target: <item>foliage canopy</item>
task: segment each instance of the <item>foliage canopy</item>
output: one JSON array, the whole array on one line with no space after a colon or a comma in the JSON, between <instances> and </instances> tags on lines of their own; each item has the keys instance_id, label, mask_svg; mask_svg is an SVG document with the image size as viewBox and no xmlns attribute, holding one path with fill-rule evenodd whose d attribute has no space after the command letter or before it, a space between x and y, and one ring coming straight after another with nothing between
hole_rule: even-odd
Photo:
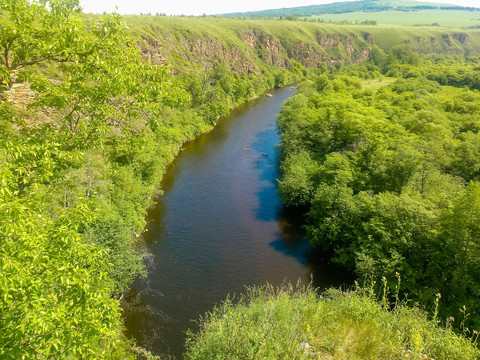
<instances>
[{"instance_id":1,"label":"foliage canopy","mask_svg":"<svg viewBox=\"0 0 480 360\"><path fill-rule=\"evenodd\" d=\"M380 70L370 64L341 69L334 74L322 75L315 81L303 85L299 93L284 106L278 124L282 132L283 176L280 182L280 193L287 204L308 206L306 229L311 243L333 253L334 261L354 271L364 280L379 279L384 276L392 283L399 272L402 277L402 291L429 308L439 292L442 296L441 315L463 319L463 306L468 307L469 318L468 323L476 327L480 324L479 302L480 246L477 225L480 220L477 208L480 204L478 155L478 119L480 98L477 90L441 86L444 82L428 58L412 60L412 55L400 48L380 60L383 73L397 77L395 82L375 88L362 89L363 78ZM449 68L447 73L460 75L471 67L467 62L439 66ZM475 86L476 78L470 78L468 85Z\"/></svg>"}]
</instances>

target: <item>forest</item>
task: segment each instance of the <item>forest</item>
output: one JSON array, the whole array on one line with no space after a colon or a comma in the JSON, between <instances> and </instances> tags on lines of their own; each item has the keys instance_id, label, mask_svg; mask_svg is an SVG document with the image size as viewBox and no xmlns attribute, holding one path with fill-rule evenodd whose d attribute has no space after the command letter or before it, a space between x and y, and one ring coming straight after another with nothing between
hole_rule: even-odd
<instances>
[{"instance_id":1,"label":"forest","mask_svg":"<svg viewBox=\"0 0 480 360\"><path fill-rule=\"evenodd\" d=\"M298 94L284 106L279 122L282 133L283 177L280 182L280 191L285 202L294 205L308 207L306 228L311 242L331 253L334 261L352 270L364 281L387 279L390 284L401 278L401 291L428 308L434 305L436 296L441 296L440 314L463 319L461 312L468 308L468 323L477 329L480 323L480 311L478 307L480 250L478 239L479 174L478 133L479 96L474 77L463 76L477 69L478 59L461 60L435 56L421 57L401 49L395 49L388 57L379 50L372 52L368 63L326 72L302 84Z\"/></svg>"},{"instance_id":2,"label":"forest","mask_svg":"<svg viewBox=\"0 0 480 360\"><path fill-rule=\"evenodd\" d=\"M130 344L122 335L121 312L119 300L134 278L144 274L143 255L138 249L139 235L143 231L145 211L158 188L163 173L184 142L212 128L218 117L234 106L273 86L281 86L304 76L300 68L298 73L272 69L263 76L249 76L230 72L222 62L202 71L202 77L190 72L173 77L170 69L143 61L133 39L127 34L124 20L116 14L99 17L92 27L84 24L77 1L58 1L40 2L1 0L2 18L0 72L2 87L0 109L0 175L0 232L1 236L0 257L0 358L5 359L34 358L114 358L135 357Z\"/></svg>"},{"instance_id":3,"label":"forest","mask_svg":"<svg viewBox=\"0 0 480 360\"><path fill-rule=\"evenodd\" d=\"M478 303L480 254L478 239L478 213L480 190L479 94L478 59L472 56L417 55L408 44L382 50L356 34L350 42L342 33L319 66L308 68L306 54L298 49L293 33L311 40L303 29L290 31L280 40L262 33L253 53L241 48L251 63L244 72L235 68L237 59L206 59L194 63L192 52L182 57L177 47L170 64L155 61L151 34L138 39L139 23L119 15L85 16L76 0L0 0L0 358L5 359L134 359L151 356L123 335L120 299L135 278L145 274L140 243L146 208L150 205L166 168L185 142L211 129L222 114L272 87L299 84L299 94L285 105L278 124L282 134L281 194L286 204L308 207L307 226L309 239L363 279L400 283L398 294L407 295L443 320L454 317L445 330L471 359L478 355L478 350L448 327L471 336L480 323ZM268 22L262 32L284 31L283 25ZM408 326L401 334L411 341L417 337ZM363 61L355 56L368 48L370 56ZM259 31L253 23L247 27L249 34ZM227 26L210 20L212 28ZM312 301L316 294L301 290ZM417 355L425 349L409 346ZM181 29L181 19L170 28ZM343 298L333 292L328 298ZM372 300L373 315L378 303ZM440 307L434 306L441 293Z\"/></svg>"},{"instance_id":4,"label":"forest","mask_svg":"<svg viewBox=\"0 0 480 360\"><path fill-rule=\"evenodd\" d=\"M281 172L279 189L283 202L305 213L305 226L309 242L337 263L356 274L356 287L347 291L329 290L319 296L311 288L300 285L276 288L271 286L250 288L238 305L228 300L209 314L198 333L189 334L186 359L243 357L316 359L325 357L373 359L394 358L477 359L480 312L478 305L480 277L479 208L480 204L478 122L480 98L476 83L477 57L419 56L403 44L392 48L388 54L374 46L367 61L357 64L333 67L319 66L315 75L298 85L297 94L284 104L277 123L281 134Z\"/></svg>"}]
</instances>

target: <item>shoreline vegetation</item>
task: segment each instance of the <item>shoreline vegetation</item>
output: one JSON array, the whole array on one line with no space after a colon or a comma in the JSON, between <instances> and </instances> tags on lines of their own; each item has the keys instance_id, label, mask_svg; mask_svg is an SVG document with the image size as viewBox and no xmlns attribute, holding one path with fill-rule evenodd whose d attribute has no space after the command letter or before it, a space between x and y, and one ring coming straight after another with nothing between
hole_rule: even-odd
<instances>
[{"instance_id":1,"label":"shoreline vegetation","mask_svg":"<svg viewBox=\"0 0 480 360\"><path fill-rule=\"evenodd\" d=\"M319 294L316 289L298 283L276 287L268 284L264 286L247 288L244 296L235 305L228 299L200 320L200 330L196 333L188 333L186 359L253 359L435 359L440 360L459 359L478 359L480 351L472 345L471 340L453 332L450 325L440 326L437 318L431 318L419 307L407 305L394 296L392 304L386 288L379 298L375 286L347 290L329 289Z\"/></svg>"},{"instance_id":2,"label":"shoreline vegetation","mask_svg":"<svg viewBox=\"0 0 480 360\"><path fill-rule=\"evenodd\" d=\"M76 2L49 2L50 10L45 4L20 0L0 2L4 32L0 38L3 49L1 63L2 98L0 111L1 171L0 199L1 217L0 277L1 311L0 356L5 359L30 358L135 358L130 342L122 336L121 311L118 300L134 278L145 274L137 236L143 231L145 213L158 189L163 173L183 143L211 129L219 116L227 114L231 108L270 88L303 79L303 66L293 71L265 66L263 74L232 73L221 60L208 67L190 62L190 70L172 76L171 69L142 60L140 52L126 32L124 20L115 14L95 18L97 22L87 26L80 19Z\"/></svg>"},{"instance_id":3,"label":"shoreline vegetation","mask_svg":"<svg viewBox=\"0 0 480 360\"><path fill-rule=\"evenodd\" d=\"M0 0L0 83L0 224L0 357L7 359L38 358L133 359L150 356L123 336L119 299L135 277L145 275L138 236L143 230L145 213L158 189L164 171L184 143L211 129L222 114L269 89L302 82L302 92L286 105L279 125L286 134L288 109L308 103L322 104L321 99L307 100L316 92L347 91L360 98L346 101L353 106L356 100L360 109L372 105L377 97L386 97L377 112L393 110L389 90L422 111L426 97L445 96L438 100L449 114L465 114L464 121L451 128L446 125L460 120L441 113L441 125L426 112L420 120L432 143L437 140L428 127L441 127L451 143L438 150L453 174L444 187L446 199L436 199L434 204L449 200L447 190L456 188L461 195L448 209L458 208L461 215L469 216L468 199L476 196L477 161L476 91L479 87L474 57L457 55L477 52L480 47L479 31L468 32L466 37L438 30L422 30L422 36L431 39L426 49L451 54L420 57L413 50L423 44L403 29L398 31L398 40L381 38L377 25L372 33L339 26L216 19L150 18L84 15L76 1ZM312 204L311 216L317 209L311 186L322 176L346 184L354 172L340 154L322 167L311 162L326 156L310 159L304 150L297 155L296 168L289 162L283 139L285 158L281 191L286 202ZM460 268L450 284L458 284L464 297L471 293L478 297L474 273L478 244L473 242L472 217L456 227L445 228L443 236L459 232L468 248L455 262L465 261L473 270ZM290 125L313 126L307 144L314 144L320 133L315 122L319 115L312 113ZM362 263L374 277L379 275L376 253L364 253ZM350 135L348 126L336 147L360 145L359 135ZM399 79L386 85L386 96L374 83L384 75ZM444 213L444 224L457 224L454 211ZM312 240L320 238L313 222L308 226ZM446 160L448 149L457 150L459 159ZM394 126L418 128L413 119ZM351 241L345 259L357 256ZM361 93L362 80L368 80L371 89ZM447 177L433 169L425 169L442 180ZM465 191L458 177L473 183ZM468 284L456 281L461 273L468 276ZM426 220L430 219L435 209L427 208ZM298 178L288 187L289 173ZM418 298L430 299L437 289ZM416 63L436 65L431 70ZM355 119L353 130L362 128ZM468 163L458 160L469 154ZM388 278L398 269L391 266ZM206 24L200 28L188 21ZM467 311L478 311L471 303ZM474 100L461 100L465 94ZM409 161L410 152L401 155ZM456 243L446 241L455 250ZM329 117L341 116L333 111Z\"/></svg>"},{"instance_id":4,"label":"shoreline vegetation","mask_svg":"<svg viewBox=\"0 0 480 360\"><path fill-rule=\"evenodd\" d=\"M279 191L285 204L308 207L305 223L309 243L333 254L333 261L354 272L361 281L386 279L392 284L399 274L403 278L400 291L430 310L438 293L442 297L440 314L443 319L453 316L457 321L452 325L458 329L467 308L469 316L466 325L476 329L480 324L478 301L480 294L478 286L480 258L477 210L480 203L478 178L479 170L477 153L479 86L473 73L478 61L454 61L437 58L434 67L431 57L417 55L407 51L399 53L394 57L381 55L376 66L373 60L369 71L361 64L326 73L299 86L297 94L284 104L278 123L282 136L282 178L279 183ZM372 79L379 78L377 89L372 87ZM381 80L382 75L387 75L389 81Z\"/></svg>"}]
</instances>

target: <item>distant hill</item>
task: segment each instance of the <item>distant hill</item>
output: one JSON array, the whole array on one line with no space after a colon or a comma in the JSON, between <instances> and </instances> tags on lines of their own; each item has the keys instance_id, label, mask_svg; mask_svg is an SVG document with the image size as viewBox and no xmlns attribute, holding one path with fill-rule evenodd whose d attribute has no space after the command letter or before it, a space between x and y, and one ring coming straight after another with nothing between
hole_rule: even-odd
<instances>
[{"instance_id":1,"label":"distant hill","mask_svg":"<svg viewBox=\"0 0 480 360\"><path fill-rule=\"evenodd\" d=\"M262 11L242 12L222 14L225 17L277 17L291 15L299 17L307 17L328 14L338 14L358 12L371 12L394 11L408 12L426 10L452 10L475 11L480 11L480 8L470 7L466 7L448 4L442 4L402 0L365 0L361 1L347 1L328 4L266 10Z\"/></svg>"}]
</instances>

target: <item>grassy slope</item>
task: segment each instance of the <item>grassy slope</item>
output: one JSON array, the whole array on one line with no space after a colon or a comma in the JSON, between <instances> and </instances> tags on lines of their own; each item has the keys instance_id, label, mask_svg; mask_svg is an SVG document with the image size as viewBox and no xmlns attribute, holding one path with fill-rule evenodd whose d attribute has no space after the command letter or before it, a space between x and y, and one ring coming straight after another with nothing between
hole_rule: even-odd
<instances>
[{"instance_id":1,"label":"grassy slope","mask_svg":"<svg viewBox=\"0 0 480 360\"><path fill-rule=\"evenodd\" d=\"M132 35L143 39L142 47L148 49L157 48L168 63L177 69L191 68L194 62L201 63L216 62L220 58L227 56L226 61L233 70L240 70L239 64L249 63L257 69L265 69L265 64L259 56L258 48L249 47L245 42L245 35L253 32L257 35L271 35L281 46L280 55L284 57L290 56L308 67L310 61L294 51L309 46L309 57L313 56L312 51L332 60L332 62L347 59L353 55L345 53L344 45L325 47L317 41L319 34L339 35L350 38L356 51L360 52L364 48L372 46L363 38L370 33L375 44L387 51L393 46L408 43L416 51L424 53L436 53L457 54L474 53L480 51L480 30L455 30L438 27L410 27L322 24L305 21L251 20L212 18L200 18L149 16L126 16L126 20ZM229 54L236 51L243 58L228 59ZM212 43L220 43L224 49L220 54ZM460 34L466 34L466 40L462 40ZM200 52L198 47L204 47ZM212 52L207 51L211 46Z\"/></svg>"},{"instance_id":2,"label":"grassy slope","mask_svg":"<svg viewBox=\"0 0 480 360\"><path fill-rule=\"evenodd\" d=\"M189 334L186 359L370 359L433 359L442 360L459 359L469 360L478 359L480 352L465 339L455 334L448 328L442 328L436 321L428 320L424 313L417 308L410 308L402 304L395 304L391 310L386 302L378 303L372 294L361 290L345 292L331 290L320 297L311 289L287 287L280 289L266 287L249 289L248 295L235 307L228 301L214 310L206 320L201 322L201 330L197 335Z\"/></svg>"},{"instance_id":3,"label":"grassy slope","mask_svg":"<svg viewBox=\"0 0 480 360\"><path fill-rule=\"evenodd\" d=\"M470 40L466 46L453 38L454 31L439 28L366 26L323 24L302 21L294 22L267 20L249 20L210 18L162 17L146 16L128 16L126 19L132 35L142 39L141 46L148 50L157 51L178 71L189 71L196 65L202 66L238 49L244 60L261 70L268 67L261 59L255 49L250 48L244 41L244 35L251 32L272 35L281 45L285 55L299 43L309 44L336 56L332 50L324 50L318 45L317 33L337 34L352 38L354 46L359 49L364 46L370 46L364 39L364 33L371 34L376 44L387 50L396 45L408 42L418 51L464 53L465 48L480 51L480 31L467 31ZM364 335L375 333L375 338L367 344L374 359L377 354L396 353L399 356L406 354L407 349L413 349L412 358L426 352L421 346L424 341L430 341L428 337L419 338L414 329L425 327L426 321L420 316L410 318L406 315L396 318L378 308L374 302L369 303L370 317L366 322L367 328L362 327L365 323L356 322L352 320L359 310L356 306L363 308L365 299L353 298L353 308L349 307L349 297L326 303L315 309L317 305L313 300L308 306L313 311L323 310L334 311L344 305L344 310L331 318L325 317L323 322L309 324L310 332L297 332L297 328L290 328L288 333L301 337L316 334L307 340L312 352L318 352L318 357L331 354L342 356L352 351L363 351L361 347L370 337ZM383 337L383 327L395 326L402 321L408 322L409 326L399 335ZM205 56L200 58L197 46L202 45L216 49L214 42L219 43L227 50L227 54L204 51ZM255 315L263 321L262 316L269 316L271 311L257 304L258 311ZM211 339L213 346L221 346L222 336L214 333ZM377 347L386 341L398 345L396 349L386 349ZM327 351L322 342L328 334L334 344ZM248 330L243 322L236 328L237 334ZM281 342L272 341L263 344L281 347ZM230 58L227 62L234 68L238 59ZM241 342L248 339L238 339L240 351L246 349ZM288 311L294 314L297 309L294 303ZM445 38L446 33L451 39L451 45L447 44ZM443 342L441 330L434 330L441 334L436 336ZM415 340L418 341L412 347L407 345ZM422 45L417 38L426 39ZM263 325L253 324L253 329ZM402 344L402 335L407 338ZM283 305L287 306L290 302L285 301ZM275 333L281 338L283 333ZM379 84L370 84L373 88ZM328 325L321 329L319 325ZM304 346L301 340L298 346ZM339 317L342 321L335 322ZM287 323L292 323L287 317ZM214 358L208 356L200 358Z\"/></svg>"},{"instance_id":4,"label":"grassy slope","mask_svg":"<svg viewBox=\"0 0 480 360\"><path fill-rule=\"evenodd\" d=\"M179 70L192 69L195 60L198 65L210 61L209 56L216 54L206 52L205 58L201 59L196 55L195 45L215 46L211 43L217 41L229 51L239 49L245 60L261 69L266 67L256 52L243 41L244 34L252 32L272 35L281 45L286 54L299 43L309 44L318 47L317 33L336 34L352 38L355 47L371 46L364 41L364 33L371 34L376 44L387 50L396 45L408 43L418 51L437 53L464 53L466 48L477 52L480 48L480 31L465 31L468 36L468 43L463 44L453 37L458 31L433 27L399 27L322 24L301 21L293 22L270 20L246 20L234 19L132 16L126 18L133 35L143 39L142 46L146 48L159 47L173 67ZM438 357L438 353L429 353L434 340L439 353L447 353L446 358L458 349L451 343L458 343L465 360L475 358L475 352L462 340L428 322L425 317L405 308L402 314L395 316L383 310L372 301L359 297L337 297L330 302L318 304L313 301L308 305L312 311L328 310L333 312L340 307L345 307L339 313L323 318L323 322L303 324L307 330L303 332L294 327L286 330L291 336L298 337L299 357L305 353L305 346L319 358L333 356L344 357L353 352L361 358L375 358L386 354L392 358L417 358L426 353ZM230 348L240 350L239 357L248 347L243 342L252 343L249 337L230 338L231 334L220 334L212 332L207 340L208 344L203 343L204 339L191 345L189 358L214 358L213 352L206 355L202 351L210 352L209 346L217 348L224 342L223 337L238 342ZM269 346L283 346L279 339L285 337L283 333L267 333L275 337L268 341L262 340L265 333L255 331L265 324L262 317L269 317L273 310L263 308L264 304L258 301L253 318L260 318L262 322L253 324L252 336L261 336L257 341L268 346L258 351L275 352ZM365 322L352 320L368 301L371 312ZM250 331L243 322L230 330L238 334ZM233 312L234 316L251 316L250 310L243 308L238 312ZM384 333L384 328L400 327L398 334ZM287 311L296 316L298 308L293 306ZM366 85L374 89L380 85L375 82L370 82ZM428 328L428 332L416 333L417 329ZM391 348L382 347L384 343L394 344ZM366 333L376 335L372 341ZM224 53L214 56L214 62ZM389 83L392 79L384 78L384 82ZM281 305L288 306L290 299ZM218 324L225 320L218 318ZM287 317L286 324L292 322ZM232 355L221 353L225 357ZM226 315L219 312L219 317ZM444 344L447 350L441 349Z\"/></svg>"},{"instance_id":5,"label":"grassy slope","mask_svg":"<svg viewBox=\"0 0 480 360\"><path fill-rule=\"evenodd\" d=\"M329 4L267 10L263 11L229 14L224 15L228 17L276 17L290 15L318 19L324 22L343 22L360 23L366 21L374 21L382 25L395 25L412 26L438 24L445 27L454 28L464 28L480 26L480 9L464 8L458 6L445 4L425 3L413 1L391 0L377 0L373 1L340 2Z\"/></svg>"},{"instance_id":6,"label":"grassy slope","mask_svg":"<svg viewBox=\"0 0 480 360\"><path fill-rule=\"evenodd\" d=\"M280 45L280 55L285 57L300 44L310 44L317 50L337 59L341 59L346 55L343 49L334 48L325 50L318 45L317 32L333 35L337 34L352 38L353 46L359 50L370 45L364 40L363 32L371 33L376 43L387 49L393 45L403 43L407 40L413 42L417 36L431 36L438 40L437 47L432 47L432 51L439 52L443 49L442 37L449 30L427 29L402 29L386 34L385 28L375 27L345 26L304 22L266 21L250 20L246 21L226 19L132 16L126 17L132 36L142 38L141 45L145 50L154 49L160 51L177 71L190 69L196 65L202 66L204 61L217 61L219 57L227 57L236 50L242 58L230 58L232 67L240 61L249 63L261 70L269 68L258 55L255 49L250 48L243 40L245 33L254 32L271 35ZM132 221L141 222L136 217L143 216L143 208L149 204L148 197L159 190L156 187L167 164L178 150L181 143L210 128L211 124L206 124L198 113L181 112L166 114L164 128L156 136L145 129L145 144L136 153L126 139L124 148L134 153L131 163L114 165L122 170L123 177L135 186L128 194L128 203L118 210L119 218L124 218L123 213L131 213ZM119 198L114 194L126 193L123 179L111 179L107 165L101 171L112 190L112 199ZM197 44L205 47L214 46L215 42L222 45L226 52L220 53L205 51L205 58L198 57ZM469 48L476 50L480 49L480 32L471 31ZM153 173L144 184L140 184L137 168L146 169ZM93 150L87 157L96 156L103 164L107 155ZM465 51L458 42L454 41L450 49L460 53ZM157 165L152 172L150 164L154 158ZM77 169L66 169L65 174L74 174ZM92 21L96 17L85 14L86 21ZM45 193L51 192L56 187L45 189ZM108 218L104 218L105 223L109 223ZM161 149L160 156L157 149Z\"/></svg>"}]
</instances>

